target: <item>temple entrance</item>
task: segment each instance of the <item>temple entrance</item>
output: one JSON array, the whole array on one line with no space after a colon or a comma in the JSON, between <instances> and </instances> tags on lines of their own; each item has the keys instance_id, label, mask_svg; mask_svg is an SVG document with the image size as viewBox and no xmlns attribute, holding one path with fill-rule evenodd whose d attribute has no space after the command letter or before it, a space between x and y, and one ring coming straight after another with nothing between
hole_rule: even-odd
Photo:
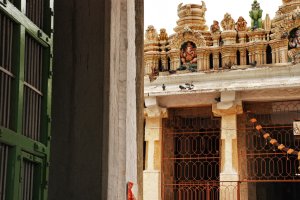
<instances>
[{"instance_id":1,"label":"temple entrance","mask_svg":"<svg viewBox=\"0 0 300 200\"><path fill-rule=\"evenodd\" d=\"M290 155L280 150L281 147L272 144L275 140L286 147L299 151L300 149L300 137L296 136L297 132L295 128L295 124L299 123L300 115L300 101L287 101L283 102L244 103L244 110L251 114L247 114L246 121L239 121L239 124L243 124L239 132L241 138L240 142L245 144L245 147L240 146L241 155L240 160L244 160L243 156L248 162L240 162L242 170L241 176L242 184L246 185L241 191L241 197L248 197L249 200L270 200L293 199L300 199L300 195L299 191L300 185L300 173L299 162L296 157L298 156ZM257 132L249 120L255 117L266 133L270 134L270 137L274 139L273 141L266 140L264 136Z\"/></svg>"},{"instance_id":2,"label":"temple entrance","mask_svg":"<svg viewBox=\"0 0 300 200\"><path fill-rule=\"evenodd\" d=\"M162 199L167 200L204 199L219 199L219 191L220 185L219 180L220 154L219 150L220 146L220 118L212 117L211 107L203 107L201 108L171 109L169 111L169 118L163 120L162 149Z\"/></svg>"}]
</instances>

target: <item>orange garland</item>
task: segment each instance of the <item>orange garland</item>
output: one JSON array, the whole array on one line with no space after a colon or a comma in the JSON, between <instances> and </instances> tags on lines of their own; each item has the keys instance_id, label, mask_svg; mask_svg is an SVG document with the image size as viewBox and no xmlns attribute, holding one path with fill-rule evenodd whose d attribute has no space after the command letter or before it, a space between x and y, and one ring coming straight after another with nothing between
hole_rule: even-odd
<instances>
[{"instance_id":1,"label":"orange garland","mask_svg":"<svg viewBox=\"0 0 300 200\"><path fill-rule=\"evenodd\" d=\"M282 151L286 151L288 155L289 154L293 154L298 155L298 159L300 162L300 151L297 151L293 149L289 148L286 149L285 145L281 144L279 146L278 143L279 142L275 139L271 138L269 133L266 133L262 136L266 139L269 139L270 137L270 141L269 141L272 145L276 145L277 147L278 144L278 148L278 149ZM262 126L258 124L258 125L255 126L256 130L262 133L264 133L263 129L262 131ZM250 120L251 123L255 123L258 121L254 118L253 118L251 119Z\"/></svg>"}]
</instances>

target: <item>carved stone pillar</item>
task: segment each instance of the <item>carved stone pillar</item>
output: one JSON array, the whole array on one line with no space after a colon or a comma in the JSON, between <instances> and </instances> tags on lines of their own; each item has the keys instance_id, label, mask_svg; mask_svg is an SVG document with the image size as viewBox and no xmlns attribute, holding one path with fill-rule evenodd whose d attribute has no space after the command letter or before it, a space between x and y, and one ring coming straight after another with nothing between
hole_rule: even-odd
<instances>
[{"instance_id":1,"label":"carved stone pillar","mask_svg":"<svg viewBox=\"0 0 300 200\"><path fill-rule=\"evenodd\" d=\"M231 45L236 43L236 38L237 32L234 30L226 30L228 31L223 31L221 34L222 39L224 43L224 45Z\"/></svg>"},{"instance_id":2,"label":"carved stone pillar","mask_svg":"<svg viewBox=\"0 0 300 200\"><path fill-rule=\"evenodd\" d=\"M237 51L235 47L233 46L223 46L221 52L222 50L222 67L225 68L226 68L226 64L228 66L231 62L231 66L233 64L236 64L236 51Z\"/></svg>"},{"instance_id":3,"label":"carved stone pillar","mask_svg":"<svg viewBox=\"0 0 300 200\"><path fill-rule=\"evenodd\" d=\"M288 48L286 45L285 47L281 47L279 51L280 51L280 63L287 63L288 62L287 51L288 53Z\"/></svg>"},{"instance_id":4,"label":"carved stone pillar","mask_svg":"<svg viewBox=\"0 0 300 200\"><path fill-rule=\"evenodd\" d=\"M145 130L146 152L145 169L143 173L143 199L146 200L161 199L161 145L162 123L162 119L167 117L167 112L166 108L162 108L157 105L155 97L145 99L145 101L147 108L145 108L145 115L146 123Z\"/></svg>"},{"instance_id":5,"label":"carved stone pillar","mask_svg":"<svg viewBox=\"0 0 300 200\"><path fill-rule=\"evenodd\" d=\"M239 42L239 43L243 44L247 42L246 41L247 32L243 31L242 32L238 32Z\"/></svg>"},{"instance_id":6,"label":"carved stone pillar","mask_svg":"<svg viewBox=\"0 0 300 200\"><path fill-rule=\"evenodd\" d=\"M247 34L249 38L250 42L252 42L265 41L266 31L262 30L257 30L255 31L248 31Z\"/></svg>"},{"instance_id":7,"label":"carved stone pillar","mask_svg":"<svg viewBox=\"0 0 300 200\"><path fill-rule=\"evenodd\" d=\"M217 33L213 33L212 35L213 43L214 48L215 47L219 46L219 42L221 34L218 32Z\"/></svg>"},{"instance_id":8,"label":"carved stone pillar","mask_svg":"<svg viewBox=\"0 0 300 200\"><path fill-rule=\"evenodd\" d=\"M238 186L236 181L240 180L239 179L238 170L238 160L237 137L237 114L241 114L243 112L242 105L241 101L236 101L236 94L233 90L232 92L221 92L221 102L213 105L212 108L214 115L222 117L221 124L221 160L220 181L233 181L231 182L225 182L221 184L220 192L221 198L219 199L229 199L233 200L237 199L236 190Z\"/></svg>"},{"instance_id":9,"label":"carved stone pillar","mask_svg":"<svg viewBox=\"0 0 300 200\"><path fill-rule=\"evenodd\" d=\"M246 61L247 59L246 58L247 54L246 53L246 49L241 49L239 50L240 54L240 65L246 65Z\"/></svg>"},{"instance_id":10,"label":"carved stone pillar","mask_svg":"<svg viewBox=\"0 0 300 200\"><path fill-rule=\"evenodd\" d=\"M219 68L219 52L218 51L214 51L213 54L213 68L214 70L218 70Z\"/></svg>"},{"instance_id":11,"label":"carved stone pillar","mask_svg":"<svg viewBox=\"0 0 300 200\"><path fill-rule=\"evenodd\" d=\"M276 56L275 61L276 63L280 63L280 53L279 48L276 48L275 52Z\"/></svg>"},{"instance_id":12,"label":"carved stone pillar","mask_svg":"<svg viewBox=\"0 0 300 200\"><path fill-rule=\"evenodd\" d=\"M176 70L180 65L180 51L176 49L172 50L170 52L171 65L170 68L172 70Z\"/></svg>"},{"instance_id":13,"label":"carved stone pillar","mask_svg":"<svg viewBox=\"0 0 300 200\"><path fill-rule=\"evenodd\" d=\"M197 70L199 71L203 71L205 70L204 65L204 52L202 51L197 50Z\"/></svg>"},{"instance_id":14,"label":"carved stone pillar","mask_svg":"<svg viewBox=\"0 0 300 200\"><path fill-rule=\"evenodd\" d=\"M165 51L161 52L161 58L160 56L162 66L162 70L165 71L167 71L168 67L168 60L167 55Z\"/></svg>"}]
</instances>

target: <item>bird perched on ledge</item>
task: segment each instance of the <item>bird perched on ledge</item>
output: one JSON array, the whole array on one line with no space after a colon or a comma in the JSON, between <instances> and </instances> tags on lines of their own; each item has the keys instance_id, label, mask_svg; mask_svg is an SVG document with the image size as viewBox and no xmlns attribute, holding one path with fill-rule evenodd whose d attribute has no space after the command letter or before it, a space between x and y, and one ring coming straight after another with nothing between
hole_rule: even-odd
<instances>
[{"instance_id":1,"label":"bird perched on ledge","mask_svg":"<svg viewBox=\"0 0 300 200\"><path fill-rule=\"evenodd\" d=\"M182 91L183 90L187 88L181 85L179 85L179 87Z\"/></svg>"},{"instance_id":2,"label":"bird perched on ledge","mask_svg":"<svg viewBox=\"0 0 300 200\"><path fill-rule=\"evenodd\" d=\"M255 67L257 65L257 61L256 60L252 63L250 63L248 64L252 66L250 67Z\"/></svg>"}]
</instances>

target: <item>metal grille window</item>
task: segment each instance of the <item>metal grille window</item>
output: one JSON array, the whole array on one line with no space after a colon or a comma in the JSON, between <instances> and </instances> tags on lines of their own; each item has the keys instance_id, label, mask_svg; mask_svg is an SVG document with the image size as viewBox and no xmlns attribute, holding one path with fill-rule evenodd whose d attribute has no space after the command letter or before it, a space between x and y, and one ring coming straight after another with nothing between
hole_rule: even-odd
<instances>
[{"instance_id":1,"label":"metal grille window","mask_svg":"<svg viewBox=\"0 0 300 200\"><path fill-rule=\"evenodd\" d=\"M42 29L43 29L44 17L44 0L26 0L26 13L27 17L33 21L36 25Z\"/></svg>"},{"instance_id":2,"label":"metal grille window","mask_svg":"<svg viewBox=\"0 0 300 200\"><path fill-rule=\"evenodd\" d=\"M281 144L299 151L300 149L300 139L295 136L293 132L293 122L300 120L300 101L285 101L283 102L248 102L243 105L246 114L240 116L238 121L239 131L238 135L239 139L239 143L240 177L242 182L241 187L241 199L248 199L248 197L254 199L270 199L274 200L289 199L300 199L299 189L300 183L299 163L296 157L284 153L274 146L261 135L257 132L250 121L251 118L256 118L258 122L263 128L263 130L270 134L270 137L275 139Z\"/></svg>"},{"instance_id":3,"label":"metal grille window","mask_svg":"<svg viewBox=\"0 0 300 200\"><path fill-rule=\"evenodd\" d=\"M247 154L247 180L300 180L299 171L298 169L299 163L295 156L289 156L274 147L262 137L258 135L249 123L246 128ZM293 135L293 122L300 119L300 101L291 101L289 102L257 103L255 104L246 104L246 109L254 113L254 117L261 123L265 131L271 135L271 137L277 140L284 145L297 150L300 150L300 139Z\"/></svg>"},{"instance_id":4,"label":"metal grille window","mask_svg":"<svg viewBox=\"0 0 300 200\"><path fill-rule=\"evenodd\" d=\"M5 196L6 190L6 179L7 175L8 157L8 146L0 143L0 200L5 200L6 198L6 194Z\"/></svg>"},{"instance_id":5,"label":"metal grille window","mask_svg":"<svg viewBox=\"0 0 300 200\"><path fill-rule=\"evenodd\" d=\"M12 83L15 77L13 70L13 66L12 62L13 58L13 43L14 25L13 21L6 16L0 13L0 126L8 128L10 127L11 104L11 97Z\"/></svg>"},{"instance_id":6,"label":"metal grille window","mask_svg":"<svg viewBox=\"0 0 300 200\"><path fill-rule=\"evenodd\" d=\"M211 107L206 108L199 108L172 110L169 111L169 118L163 120L163 155L162 164L163 168L162 173L162 183L163 199L206 199L210 197L213 199L219 199L219 168L220 156L219 152L220 132L220 118L216 118L212 116Z\"/></svg>"},{"instance_id":7,"label":"metal grille window","mask_svg":"<svg viewBox=\"0 0 300 200\"><path fill-rule=\"evenodd\" d=\"M29 200L33 199L34 187L34 182L35 168L34 163L32 163L26 160L23 161L22 176L22 200Z\"/></svg>"},{"instance_id":8,"label":"metal grille window","mask_svg":"<svg viewBox=\"0 0 300 200\"><path fill-rule=\"evenodd\" d=\"M24 86L25 84L24 91L24 95L23 129L23 134L28 137L35 140L40 141L40 133L42 101L43 94L42 91L42 81L43 51L43 47L32 38L26 34L25 47L25 69L24 71L25 75Z\"/></svg>"},{"instance_id":9,"label":"metal grille window","mask_svg":"<svg viewBox=\"0 0 300 200\"><path fill-rule=\"evenodd\" d=\"M6 1L0 0L0 200L13 199L29 200L36 199L42 200L47 198L47 186L49 169L51 120L51 96L52 74L52 40L53 36L51 31L53 28L53 0L12 0Z\"/></svg>"}]
</instances>

